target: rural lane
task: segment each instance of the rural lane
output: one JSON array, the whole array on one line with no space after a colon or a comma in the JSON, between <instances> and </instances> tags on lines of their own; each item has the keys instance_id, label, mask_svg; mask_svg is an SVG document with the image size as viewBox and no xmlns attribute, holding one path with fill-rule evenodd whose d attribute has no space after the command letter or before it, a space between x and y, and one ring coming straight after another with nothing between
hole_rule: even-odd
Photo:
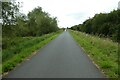
<instances>
[{"instance_id":1,"label":"rural lane","mask_svg":"<svg viewBox=\"0 0 120 80\"><path fill-rule=\"evenodd\" d=\"M23 62L13 70L9 72L6 76L3 77L8 78L104 78L104 76L97 68L92 62L87 55L83 51L80 47L72 37L68 31L65 31L62 33L56 38L39 50L36 55L32 56L30 59Z\"/></svg>"}]
</instances>

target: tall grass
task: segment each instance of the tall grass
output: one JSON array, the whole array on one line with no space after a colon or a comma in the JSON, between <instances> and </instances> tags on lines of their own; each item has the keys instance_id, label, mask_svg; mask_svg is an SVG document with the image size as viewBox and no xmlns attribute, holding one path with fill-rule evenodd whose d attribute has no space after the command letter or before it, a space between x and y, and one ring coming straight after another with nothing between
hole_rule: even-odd
<instances>
[{"instance_id":1,"label":"tall grass","mask_svg":"<svg viewBox=\"0 0 120 80\"><path fill-rule=\"evenodd\" d=\"M3 50L2 55L3 62L2 67L2 73L8 72L9 71L13 69L17 64L21 62L29 56L33 54L32 53L36 51L37 50L42 47L56 37L60 32L60 31L58 32L44 35L40 37L20 37L13 39L13 42L11 42L15 44L13 45L14 44L10 44L13 46L10 46L10 47Z\"/></svg>"},{"instance_id":2,"label":"tall grass","mask_svg":"<svg viewBox=\"0 0 120 80\"><path fill-rule=\"evenodd\" d=\"M117 78L118 76L118 43L112 41L112 40L105 38L100 38L97 36L95 36L87 34L80 32L70 30L70 32L74 38L80 45L85 51L85 52L89 54L90 56L100 68L102 70L103 70L107 77L113 78Z\"/></svg>"}]
</instances>

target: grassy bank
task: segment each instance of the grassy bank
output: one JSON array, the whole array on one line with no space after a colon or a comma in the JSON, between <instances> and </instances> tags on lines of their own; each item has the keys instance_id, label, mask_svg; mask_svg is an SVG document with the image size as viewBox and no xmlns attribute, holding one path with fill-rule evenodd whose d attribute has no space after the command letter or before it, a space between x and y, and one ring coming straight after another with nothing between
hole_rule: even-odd
<instances>
[{"instance_id":1,"label":"grassy bank","mask_svg":"<svg viewBox=\"0 0 120 80\"><path fill-rule=\"evenodd\" d=\"M35 51L39 49L49 42L57 36L58 36L58 34L62 31L59 31L59 32L47 34L40 37L18 37L11 40L12 43L10 44L13 45L8 47L10 48L3 49L2 56L2 62L3 60L2 67L2 73L8 72L9 71L13 69L16 65L20 63L24 60L29 57L34 53L35 53Z\"/></svg>"},{"instance_id":2,"label":"grassy bank","mask_svg":"<svg viewBox=\"0 0 120 80\"><path fill-rule=\"evenodd\" d=\"M99 38L98 36L94 36L90 35L80 32L70 30L70 32L74 38L78 43L92 59L99 67L100 69L104 71L105 75L110 78L114 78L118 77L118 43L116 43L110 40L111 39Z\"/></svg>"}]
</instances>

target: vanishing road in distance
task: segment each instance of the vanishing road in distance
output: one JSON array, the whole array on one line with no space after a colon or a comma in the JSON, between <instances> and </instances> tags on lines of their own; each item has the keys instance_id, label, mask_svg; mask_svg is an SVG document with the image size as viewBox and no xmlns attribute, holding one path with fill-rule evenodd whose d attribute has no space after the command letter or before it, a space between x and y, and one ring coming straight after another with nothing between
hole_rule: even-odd
<instances>
[{"instance_id":1,"label":"vanishing road in distance","mask_svg":"<svg viewBox=\"0 0 120 80\"><path fill-rule=\"evenodd\" d=\"M87 55L83 51L77 43L72 37L69 32L70 31L65 31L62 33L56 38L39 50L36 55L35 55L28 60L24 61L21 65L18 66L13 70L6 75L5 78L105 78L103 74L97 68L92 62Z\"/></svg>"}]
</instances>

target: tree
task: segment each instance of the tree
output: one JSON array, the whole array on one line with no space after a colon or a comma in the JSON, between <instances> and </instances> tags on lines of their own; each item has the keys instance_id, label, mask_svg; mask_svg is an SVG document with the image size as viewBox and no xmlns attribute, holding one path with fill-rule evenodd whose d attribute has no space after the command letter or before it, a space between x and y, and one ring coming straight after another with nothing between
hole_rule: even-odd
<instances>
[{"instance_id":1,"label":"tree","mask_svg":"<svg viewBox=\"0 0 120 80\"><path fill-rule=\"evenodd\" d=\"M94 17L83 22L84 23L79 26L79 25L72 26L71 29L76 30L82 31L88 33L97 35L102 36L108 37L115 41L119 41L119 35L118 37L119 34L117 33L120 33L119 27L120 23L120 10L115 10L113 11L109 12L111 13L104 13L96 14Z\"/></svg>"},{"instance_id":2,"label":"tree","mask_svg":"<svg viewBox=\"0 0 120 80\"><path fill-rule=\"evenodd\" d=\"M39 8L36 8L30 12L29 11L28 18L28 23L31 35L39 36L45 34L59 30L58 29L57 22L56 18L49 17L51 16L47 13L41 10L43 9L41 7L37 7Z\"/></svg>"},{"instance_id":3,"label":"tree","mask_svg":"<svg viewBox=\"0 0 120 80\"><path fill-rule=\"evenodd\" d=\"M17 15L19 12L19 4L18 4L15 2L11 0L10 2L2 2L2 21L3 19L2 26L2 33L3 37L10 37L15 36L14 29L14 27L16 23L16 19Z\"/></svg>"},{"instance_id":4,"label":"tree","mask_svg":"<svg viewBox=\"0 0 120 80\"><path fill-rule=\"evenodd\" d=\"M19 9L19 4L18 4L15 2L11 0L10 2L2 2L2 16L3 22L2 26L11 25L15 24L17 13L18 15Z\"/></svg>"}]
</instances>

